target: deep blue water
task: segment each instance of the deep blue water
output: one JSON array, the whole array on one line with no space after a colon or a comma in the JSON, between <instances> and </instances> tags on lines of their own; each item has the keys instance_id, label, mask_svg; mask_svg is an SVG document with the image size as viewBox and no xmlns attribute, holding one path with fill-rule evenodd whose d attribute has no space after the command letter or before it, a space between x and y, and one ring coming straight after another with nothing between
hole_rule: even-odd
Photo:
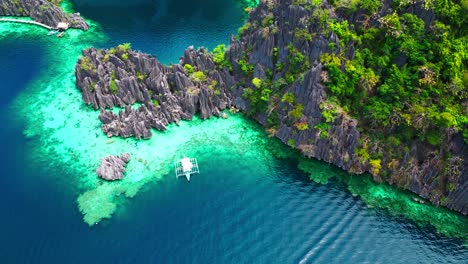
<instances>
[{"instance_id":1,"label":"deep blue water","mask_svg":"<svg viewBox=\"0 0 468 264\"><path fill-rule=\"evenodd\" d=\"M98 22L110 38L107 48L123 43L130 42L133 48L156 55L161 62L168 63L178 63L179 57L183 55L184 49L191 45L198 47L206 47L211 50L218 44L229 44L229 34L236 34L246 16L241 7L238 0L155 0L142 0L140 5L127 1L128 5L105 5L100 1L86 1L74 0L76 8L84 16Z\"/></svg>"},{"instance_id":2,"label":"deep blue water","mask_svg":"<svg viewBox=\"0 0 468 264\"><path fill-rule=\"evenodd\" d=\"M39 43L27 38L0 44L0 143L2 147L0 173L0 263L240 263L315 263L466 263L468 252L460 241L445 238L428 229L420 229L404 219L392 217L381 211L368 209L358 198L353 197L338 184L322 186L312 183L291 164L278 160L270 169L268 174L254 175L243 173L242 164L227 169L212 165L204 166L204 173L189 183L169 177L149 186L129 202L123 211L119 209L115 218L91 229L84 224L75 202L77 194L73 188L65 188L50 181L50 175L60 175L66 171L60 168L41 167L39 163L29 160L29 154L36 143L34 138L26 139L23 135L23 125L15 119L8 107L19 91L40 74L40 67L45 59ZM112 24L115 20L109 7L109 14L96 19L113 39L136 42L140 49L166 49L171 54L167 60L180 51L157 40L158 32L141 30L131 35L122 31L113 31ZM128 20L134 26L149 20L144 13L135 12ZM147 33L154 43L150 44L139 38ZM78 8L84 14L92 11Z\"/></svg>"},{"instance_id":3,"label":"deep blue water","mask_svg":"<svg viewBox=\"0 0 468 264\"><path fill-rule=\"evenodd\" d=\"M41 45L26 42L22 40L17 39L1 43L0 50L0 61L1 59L0 71L2 94L0 98L0 107L3 107L10 103L12 99L14 99L16 94L39 74L45 60Z\"/></svg>"}]
</instances>

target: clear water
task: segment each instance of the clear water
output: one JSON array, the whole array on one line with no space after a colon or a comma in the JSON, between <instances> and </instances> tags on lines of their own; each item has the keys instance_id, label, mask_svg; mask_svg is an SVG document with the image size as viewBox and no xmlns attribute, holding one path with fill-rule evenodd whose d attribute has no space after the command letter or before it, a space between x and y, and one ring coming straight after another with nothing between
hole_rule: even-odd
<instances>
[{"instance_id":1,"label":"clear water","mask_svg":"<svg viewBox=\"0 0 468 264\"><path fill-rule=\"evenodd\" d=\"M217 45L223 43L229 44L229 35L237 33L238 28L242 25L246 15L239 0L162 0L158 1L144 0L136 3L128 1L112 1L107 5L101 1L85 1L75 0L75 7L84 16L98 22L109 37L109 41L102 46L106 47L113 46L123 43L130 42L133 48L139 50L156 55L159 61L166 63L178 63L179 57L183 55L183 50L191 45L198 47L205 47L211 50ZM126 2L116 5L111 2Z\"/></svg>"},{"instance_id":2,"label":"clear water","mask_svg":"<svg viewBox=\"0 0 468 264\"><path fill-rule=\"evenodd\" d=\"M222 8L205 7L202 12L218 14L210 19L187 12L165 14L166 20L203 20L204 26L195 31L185 23L176 24L176 30L162 41L157 37L170 31L156 26L150 30L136 25L148 24L154 13L132 12L125 18L129 27L116 28L124 9L106 6L107 15L93 16L93 6L76 3L75 9L92 20L92 30L86 33L71 30L63 39L47 36L43 29L13 24L0 24L0 123L0 143L3 147L0 183L3 187L0 196L0 258L3 263L93 263L111 262L126 263L150 262L161 263L462 263L468 258L468 252L463 239L448 238L429 226L398 216L403 214L435 218L461 232L467 228L465 218L413 203L407 194L352 178L323 163L314 162L312 167L317 174L339 176L326 185L316 184L297 168L297 158L293 152L269 139L259 127L237 114L227 119L196 120L175 126L147 141L108 139L100 131L96 112L83 105L78 91L74 85L73 67L83 48L93 45L107 47L115 43L130 42L139 49L154 53L166 62L176 61L184 47L178 40L187 38L195 46L213 46L221 42L226 43L232 26L241 24L242 10L232 1L222 2ZM94 172L101 157L123 151L133 154L125 179L122 183L103 183L96 178ZM175 178L172 172L172 160L183 153L198 157L202 174L194 176L191 182ZM371 209L383 203L382 197L392 197L392 202L400 199L411 206L404 212ZM126 8L146 10L148 5L134 5ZM198 36L217 36L219 30L225 30L218 39ZM352 196L348 189L365 198Z\"/></svg>"}]
</instances>

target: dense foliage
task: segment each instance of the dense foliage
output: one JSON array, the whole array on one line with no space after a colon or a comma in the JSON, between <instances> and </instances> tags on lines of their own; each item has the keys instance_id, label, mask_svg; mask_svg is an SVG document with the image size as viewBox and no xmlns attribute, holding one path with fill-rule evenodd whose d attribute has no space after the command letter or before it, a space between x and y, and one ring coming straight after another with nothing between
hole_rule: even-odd
<instances>
[{"instance_id":1,"label":"dense foliage","mask_svg":"<svg viewBox=\"0 0 468 264\"><path fill-rule=\"evenodd\" d=\"M403 159L410 150L413 143L426 147L434 158L432 165L437 171L435 183L430 193L442 204L448 204L447 194L453 191L459 175L458 167L449 148L452 136L462 134L468 141L468 102L467 93L468 75L467 70L468 49L467 24L468 2L457 0L395 0L391 1L373 0L331 0L327 2L316 0L292 0L291 4L303 8L289 7L293 14L309 14L298 21L282 21L276 8L278 3L266 0L263 13L255 12L255 19L251 19L240 28L237 38L246 45L230 64L223 62L224 56L219 51L216 57L217 65L230 65L235 73L241 73L242 77L237 86L244 87L242 97L250 103L249 113L263 122L272 136L283 125L292 128L293 135L302 135L312 144L318 140L333 140L332 129L340 120L356 119L360 133L358 144L351 155L379 180L386 180L408 189L409 179L394 175L408 169L419 161ZM311 59L313 42L324 40L328 42L328 50L322 46L320 61L324 67L320 77L326 88L327 99L319 105L323 119L318 122L312 118L304 98L300 98L289 88L301 86L306 75L317 62ZM259 36L269 45L273 38L275 45L270 48L272 67L264 68L263 75L253 62L256 46L248 41ZM305 143L289 138L286 142L292 146ZM281 43L278 39L288 39L287 43ZM394 178L402 179L395 183Z\"/></svg>"},{"instance_id":2,"label":"dense foliage","mask_svg":"<svg viewBox=\"0 0 468 264\"><path fill-rule=\"evenodd\" d=\"M466 69L468 56L466 30L468 25L466 20L467 4L441 0L425 1L426 8L433 8L437 18L433 25L425 25L424 21L412 14L403 12L410 2L401 0L392 2L395 12L379 19L379 25L372 27L364 23L360 26L348 25L347 21L333 21L329 23L331 29L341 39L340 48L335 53L322 56L322 61L326 66L328 77L326 83L331 95L353 116L359 118L370 135L394 134L400 142L419 137L434 145L440 144L447 127L463 132L466 140L468 136L466 128L468 122L467 103L467 93L468 73ZM345 56L350 43L355 43L355 57L350 59Z\"/></svg>"}]
</instances>

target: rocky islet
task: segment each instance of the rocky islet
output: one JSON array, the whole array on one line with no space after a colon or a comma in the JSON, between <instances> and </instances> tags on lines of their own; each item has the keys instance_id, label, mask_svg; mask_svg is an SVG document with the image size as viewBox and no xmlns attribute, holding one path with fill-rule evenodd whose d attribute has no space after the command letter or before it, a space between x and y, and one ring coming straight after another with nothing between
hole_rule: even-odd
<instances>
[{"instance_id":1,"label":"rocky islet","mask_svg":"<svg viewBox=\"0 0 468 264\"><path fill-rule=\"evenodd\" d=\"M125 168L127 164L130 160L130 154L126 153L123 153L119 156L108 156L103 158L101 162L100 167L96 170L96 174L101 178L105 180L111 181L116 180L120 180L124 177Z\"/></svg>"},{"instance_id":2,"label":"rocky islet","mask_svg":"<svg viewBox=\"0 0 468 264\"><path fill-rule=\"evenodd\" d=\"M83 51L83 58L76 64L76 75L77 85L81 89L85 103L92 105L96 109L102 109L99 118L103 122L102 129L109 136L145 138L151 137L150 129L165 130L167 125L172 122L177 123L181 120L189 120L198 112L204 120L212 115L219 116L221 111L231 105L231 98L228 93L229 87L236 86L233 77L223 71L216 70L211 55L204 49L196 50L190 47L186 50L180 64L168 66L161 64L153 56L134 51L122 45L114 49L108 50L97 50L93 48ZM109 110L115 106L125 108L117 114ZM182 65L193 65L193 72ZM130 106L136 103L142 104L136 109Z\"/></svg>"}]
</instances>

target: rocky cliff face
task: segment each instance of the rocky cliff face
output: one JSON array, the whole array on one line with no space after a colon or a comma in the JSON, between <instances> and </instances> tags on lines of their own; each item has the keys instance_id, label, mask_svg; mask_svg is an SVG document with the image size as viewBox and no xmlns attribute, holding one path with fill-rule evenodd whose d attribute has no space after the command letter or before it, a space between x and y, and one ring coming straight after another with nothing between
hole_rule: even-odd
<instances>
[{"instance_id":1,"label":"rocky cliff face","mask_svg":"<svg viewBox=\"0 0 468 264\"><path fill-rule=\"evenodd\" d=\"M379 151L379 145L365 146L367 140L358 121L328 101L328 92L323 82L328 77L319 58L325 53L342 52L351 59L354 55L353 42L348 43L347 50L334 50L330 47L340 47L338 37L326 28L314 8L307 8L289 0L264 0L252 12L238 39L232 39L223 63L214 64L212 55L203 50L187 49L179 64L168 67L159 63L151 56L120 48L109 50L86 49L76 67L77 86L82 90L84 101L101 110L102 130L110 136L147 138L151 136L150 128L163 129L168 123L190 118L197 112L204 119L232 105L246 112L267 128L270 133L308 156L326 161L352 173L370 172L376 181L384 181L412 191L436 204L440 204L468 215L468 148L459 132L447 130L441 147L435 147L417 139L402 143L394 150L404 154L400 157L393 157L390 152L381 159L382 170L378 170L358 153L358 149L365 147L370 153ZM340 14L324 2L323 8L329 10L328 16L358 24L364 21L359 10L351 15ZM416 4L408 8L430 25L434 20L434 14ZM378 23L379 16L392 12L389 1L385 1L378 14L368 19L366 23ZM117 115L107 110L115 105L126 108ZM333 110L335 117L330 120L322 113ZM134 103L142 104L137 110L130 106ZM404 63L406 58L402 56L397 63Z\"/></svg>"},{"instance_id":2,"label":"rocky cliff face","mask_svg":"<svg viewBox=\"0 0 468 264\"><path fill-rule=\"evenodd\" d=\"M55 28L59 22L65 22L69 23L70 27L85 30L89 29L88 25L78 13L74 14L67 14L59 7L46 0L19 0L15 1L7 0L0 0L0 16L28 16L36 21Z\"/></svg>"},{"instance_id":3,"label":"rocky cliff face","mask_svg":"<svg viewBox=\"0 0 468 264\"><path fill-rule=\"evenodd\" d=\"M84 101L97 109L101 109L100 119L103 123L102 129L109 136L115 136L143 138L151 137L150 129L164 130L169 123L173 122L178 123L181 119L190 120L197 112L204 120L212 115L219 116L221 111L232 104L228 95L229 87L235 85L233 77L223 71L216 70L211 56L203 48L197 51L192 48L187 49L181 60L181 64L173 65L169 67L158 62L155 57L130 50L122 46L111 50L97 50L93 48L83 51L83 57L76 66L76 74L77 84L82 91ZM107 109L115 106L126 108L117 115ZM130 107L136 103L141 104L138 108ZM191 67L182 67L189 63Z\"/></svg>"},{"instance_id":4,"label":"rocky cliff face","mask_svg":"<svg viewBox=\"0 0 468 264\"><path fill-rule=\"evenodd\" d=\"M323 160L353 173L371 173L376 181L385 181L416 193L436 204L440 204L468 215L468 148L461 134L446 128L444 139L439 148L416 139L401 144L395 152L405 149L401 158L393 158L390 152L382 157L380 167L388 169L387 173L377 170L366 160L359 156L356 150L364 147L368 138L360 132L359 121L347 115L345 111L330 104L327 100L327 90L323 83L328 78L320 59L321 55L328 53L344 54L348 58L354 58L354 45L351 40L344 51L340 46L338 37L324 25L323 15L341 21L348 20L349 24L359 25L363 23L378 24L381 17L394 12L391 8L392 1L383 1L378 12L369 17L361 10L351 13L341 13L324 2L321 8L328 13L321 13L310 5L310 1L266 0L251 12L249 21L242 29L240 40L233 40L227 55L234 66L236 79L243 84L233 101L236 106L245 111L253 113L253 117L266 127L273 127L270 132L287 144L299 149L307 156ZM260 110L252 111L252 96L245 96L245 89L258 90L250 81L256 78L261 80L270 79L270 91L276 96L271 96L267 106ZM435 17L433 10L424 8L421 2L416 2L407 8L406 12L417 16L424 21L426 29L434 23ZM336 116L331 123L321 114L326 110L333 110ZM301 65L294 65L295 52L306 56ZM400 66L404 64L407 58L402 54L395 63ZM378 151L380 146L365 146L371 154ZM253 71L249 71L248 65L255 65ZM324 129L321 125L328 122L328 127ZM302 70L302 65L308 65ZM334 51L330 47L337 47Z\"/></svg>"}]
</instances>

